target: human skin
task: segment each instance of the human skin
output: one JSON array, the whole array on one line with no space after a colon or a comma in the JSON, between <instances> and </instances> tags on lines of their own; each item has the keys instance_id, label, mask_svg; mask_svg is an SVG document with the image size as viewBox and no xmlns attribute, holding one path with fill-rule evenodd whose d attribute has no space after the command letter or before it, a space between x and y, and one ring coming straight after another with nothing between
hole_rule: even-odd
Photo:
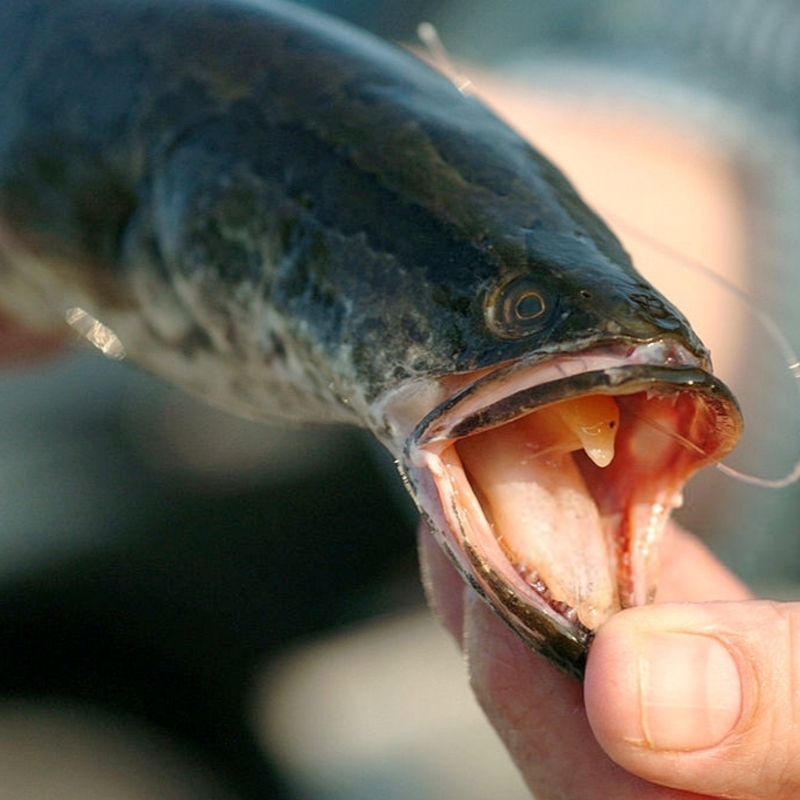
<instances>
[{"instance_id":1,"label":"human skin","mask_svg":"<svg viewBox=\"0 0 800 800\"><path fill-rule=\"evenodd\" d=\"M671 525L663 542L664 567L656 606L620 612L601 628L590 653L584 686L563 675L525 647L463 582L423 527L420 537L420 555L424 582L431 606L465 652L471 683L480 704L538 800L682 800L723 797L762 800L786 800L800 796L798 681L800 651L796 645L800 606L754 601L748 589L719 563L695 537ZM649 654L667 669L651 674L643 667ZM648 686L663 697L649 703ZM683 703L681 689L692 698Z\"/></svg>"}]
</instances>

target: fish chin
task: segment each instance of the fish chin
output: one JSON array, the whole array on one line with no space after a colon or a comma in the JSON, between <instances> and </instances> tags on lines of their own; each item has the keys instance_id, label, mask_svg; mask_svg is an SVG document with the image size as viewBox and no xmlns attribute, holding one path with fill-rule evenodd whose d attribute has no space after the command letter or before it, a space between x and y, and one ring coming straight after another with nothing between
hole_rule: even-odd
<instances>
[{"instance_id":1,"label":"fish chin","mask_svg":"<svg viewBox=\"0 0 800 800\"><path fill-rule=\"evenodd\" d=\"M678 344L659 342L636 346L624 345L541 359L534 358L460 379L460 389L435 407L408 437L401 468L420 509L439 540L466 578L524 640L564 670L580 678L592 633L618 609L652 601L657 584L659 542L671 510L680 505L682 486L696 470L723 457L737 443L742 421L733 395L691 354Z\"/></svg>"}]
</instances>

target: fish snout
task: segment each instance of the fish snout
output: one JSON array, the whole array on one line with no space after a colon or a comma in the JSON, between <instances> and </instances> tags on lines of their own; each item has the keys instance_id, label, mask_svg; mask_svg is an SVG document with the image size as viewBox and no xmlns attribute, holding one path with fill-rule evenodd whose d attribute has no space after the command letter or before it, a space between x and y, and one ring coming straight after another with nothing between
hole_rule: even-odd
<instances>
[{"instance_id":1,"label":"fish snout","mask_svg":"<svg viewBox=\"0 0 800 800\"><path fill-rule=\"evenodd\" d=\"M665 339L677 341L701 360L708 358L708 351L683 315L654 289L647 286L637 286L632 290L626 287L610 292L601 292L595 287L577 292L569 313L563 315L563 324L566 330L576 333L582 329L587 339L594 339L598 341L619 340L638 343L652 342Z\"/></svg>"}]
</instances>

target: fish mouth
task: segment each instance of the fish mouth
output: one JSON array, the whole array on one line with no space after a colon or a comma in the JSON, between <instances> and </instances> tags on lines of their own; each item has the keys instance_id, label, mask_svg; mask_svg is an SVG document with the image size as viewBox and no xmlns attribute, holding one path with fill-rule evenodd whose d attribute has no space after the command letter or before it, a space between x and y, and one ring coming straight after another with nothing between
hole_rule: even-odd
<instances>
[{"instance_id":1,"label":"fish mouth","mask_svg":"<svg viewBox=\"0 0 800 800\"><path fill-rule=\"evenodd\" d=\"M658 580L658 544L671 510L681 504L681 489L694 471L727 455L740 436L743 419L730 390L709 371L710 365L675 342L660 341L637 345L621 344L547 357L536 357L479 374L424 418L407 439L402 465L422 513L463 574L523 639L562 669L581 678L592 633L617 610L652 601Z\"/></svg>"}]
</instances>

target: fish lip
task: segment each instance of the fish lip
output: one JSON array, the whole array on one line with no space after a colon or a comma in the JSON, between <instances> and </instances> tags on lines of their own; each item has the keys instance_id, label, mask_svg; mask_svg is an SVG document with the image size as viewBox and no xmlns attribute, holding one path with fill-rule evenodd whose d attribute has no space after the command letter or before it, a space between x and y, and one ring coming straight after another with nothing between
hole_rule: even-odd
<instances>
[{"instance_id":1,"label":"fish lip","mask_svg":"<svg viewBox=\"0 0 800 800\"><path fill-rule=\"evenodd\" d=\"M621 395L657 388L700 391L713 395L717 395L735 404L735 399L726 385L710 373L700 368L686 367L664 367L648 364L612 367L581 373L558 380L535 385L510 395L464 418L435 437L424 437L420 440L431 442L437 439L457 439L501 425L544 405L587 394Z\"/></svg>"},{"instance_id":2,"label":"fish lip","mask_svg":"<svg viewBox=\"0 0 800 800\"><path fill-rule=\"evenodd\" d=\"M650 391L662 393L690 391L699 393L718 407L719 417L732 417L732 437L742 425L739 407L728 387L710 372L710 362L690 352L679 342L662 340L643 343L618 342L567 352L536 353L515 363L501 365L481 375L433 408L407 436L400 469L433 533L465 578L504 621L527 643L566 673L582 680L593 632L577 620L561 616L544 601L520 591L514 577L497 568L497 562L470 541L457 510L422 500L436 496L435 483L442 478L447 450L456 440L502 424L544 405L587 393L616 395ZM560 375L550 366L558 362L569 374ZM515 385L514 391L501 392L508 381ZM448 516L457 520L458 531L447 523Z\"/></svg>"},{"instance_id":3,"label":"fish lip","mask_svg":"<svg viewBox=\"0 0 800 800\"><path fill-rule=\"evenodd\" d=\"M500 424L543 405L587 393L622 394L658 386L692 389L718 395L740 413L737 401L726 385L712 374L709 359L696 356L680 342L669 339L660 339L641 343L633 343L623 340L578 350L534 353L528 357L501 366L481 376L431 410L417 425L405 441L404 456L409 465L417 463L415 455L422 448L436 442L459 438ZM511 392L495 403L481 404L480 398L490 387L516 375L538 371L542 366L546 368L521 390ZM574 362L574 370L560 377L545 369L552 363L563 364L565 360ZM459 418L460 409L469 408L471 399L476 407L474 412L465 412L459 421L451 423L452 418ZM599 364L599 369L581 368L580 361L585 365Z\"/></svg>"}]
</instances>

